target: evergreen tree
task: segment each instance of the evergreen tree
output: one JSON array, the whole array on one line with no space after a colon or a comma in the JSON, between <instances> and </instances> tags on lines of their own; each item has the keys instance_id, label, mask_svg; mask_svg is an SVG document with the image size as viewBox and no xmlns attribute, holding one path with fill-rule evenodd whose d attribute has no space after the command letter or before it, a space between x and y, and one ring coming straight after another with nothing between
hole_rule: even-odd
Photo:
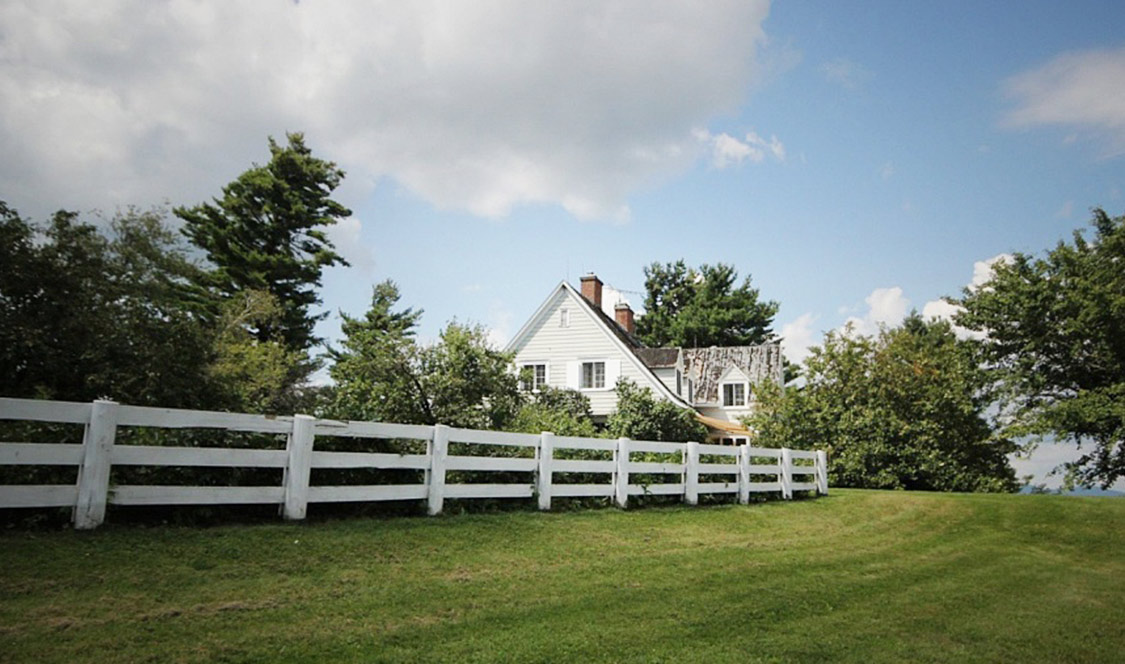
<instances>
[{"instance_id":1,"label":"evergreen tree","mask_svg":"<svg viewBox=\"0 0 1125 664\"><path fill-rule=\"evenodd\" d=\"M713 266L704 264L697 270L689 267L681 260L674 263L653 263L645 269L645 313L637 318L637 335L646 345L694 347L751 345L775 341L771 326L779 305L773 301L759 301L759 290L751 287L751 277L746 277L740 285L736 285L738 275L733 267L720 263Z\"/></svg>"},{"instance_id":2,"label":"evergreen tree","mask_svg":"<svg viewBox=\"0 0 1125 664\"><path fill-rule=\"evenodd\" d=\"M185 222L183 232L205 252L213 267L205 283L227 299L244 290L268 291L282 307L281 317L262 320L253 333L263 342L279 339L291 350L306 351L321 341L312 335L315 323L323 317L310 314L310 308L319 303L317 292L323 268L347 263L334 249L323 229L351 215L351 211L330 197L345 175L334 163L313 157L301 133L287 134L288 146L282 147L269 138L270 162L263 166L255 165L223 188L223 197L191 208L179 207L173 212Z\"/></svg>"}]
</instances>

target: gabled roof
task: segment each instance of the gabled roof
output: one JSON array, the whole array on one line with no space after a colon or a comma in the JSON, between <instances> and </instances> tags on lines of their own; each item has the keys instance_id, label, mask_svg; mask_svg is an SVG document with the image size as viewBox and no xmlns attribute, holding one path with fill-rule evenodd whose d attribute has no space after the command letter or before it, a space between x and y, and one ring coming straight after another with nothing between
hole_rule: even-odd
<instances>
[{"instance_id":1,"label":"gabled roof","mask_svg":"<svg viewBox=\"0 0 1125 664\"><path fill-rule=\"evenodd\" d=\"M635 351L636 355L651 369L664 368L672 368L677 366L680 357L681 349L677 347L671 348L637 348Z\"/></svg>"},{"instance_id":2,"label":"gabled roof","mask_svg":"<svg viewBox=\"0 0 1125 664\"><path fill-rule=\"evenodd\" d=\"M579 307L590 313L594 320L600 323L599 327L619 349L627 360L633 362L640 373L647 376L655 389L660 395L681 407L691 409L691 405L670 390L652 371L637 353L644 346L638 339L621 328L615 321L586 299L572 286L564 280L556 287L508 344L504 350L511 352L522 346L526 336L534 330L542 316L546 315L555 293L560 289Z\"/></svg>"},{"instance_id":3,"label":"gabled roof","mask_svg":"<svg viewBox=\"0 0 1125 664\"><path fill-rule=\"evenodd\" d=\"M683 348L685 376L693 381L695 392L695 403L718 403L718 387L723 375L733 366L738 368L752 384L768 380L783 384L781 347L778 343L752 346L694 348Z\"/></svg>"}]
</instances>

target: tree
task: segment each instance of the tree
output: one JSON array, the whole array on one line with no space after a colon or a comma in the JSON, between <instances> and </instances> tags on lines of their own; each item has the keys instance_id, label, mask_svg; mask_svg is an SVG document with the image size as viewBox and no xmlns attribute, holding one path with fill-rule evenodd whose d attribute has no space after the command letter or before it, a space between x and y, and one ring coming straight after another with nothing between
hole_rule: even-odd
<instances>
[{"instance_id":1,"label":"tree","mask_svg":"<svg viewBox=\"0 0 1125 664\"><path fill-rule=\"evenodd\" d=\"M593 421L589 399L579 391L571 389L561 389L542 386L527 403L523 404L513 421L509 426L509 430L533 433L548 431L558 435L581 437L593 437L597 434Z\"/></svg>"},{"instance_id":2,"label":"tree","mask_svg":"<svg viewBox=\"0 0 1125 664\"><path fill-rule=\"evenodd\" d=\"M873 338L831 331L806 361L805 386L785 389L769 383L756 387L757 408L745 423L757 433L757 445L828 450L830 462L829 473L833 485L866 488L956 491L1014 491L1018 485L1006 456L1018 448L1010 439L995 434L985 414L990 402L988 373L980 366L972 343L957 339L948 323L924 320L914 313L899 328L883 329Z\"/></svg>"},{"instance_id":3,"label":"tree","mask_svg":"<svg viewBox=\"0 0 1125 664\"><path fill-rule=\"evenodd\" d=\"M305 351L321 341L312 335L315 323L323 317L310 314L310 308L319 303L317 292L323 268L346 263L322 230L351 215L351 211L330 197L345 175L335 164L313 157L301 133L287 134L288 146L282 147L269 138L270 162L264 166L255 165L223 188L223 196L192 208L178 207L173 212L185 222L183 233L202 249L213 266L205 283L227 299L244 290L265 290L274 296L284 311L280 319L271 318L253 331L260 341L279 339L291 350Z\"/></svg>"},{"instance_id":4,"label":"tree","mask_svg":"<svg viewBox=\"0 0 1125 664\"><path fill-rule=\"evenodd\" d=\"M499 430L508 428L523 402L516 373L512 369L512 355L490 348L484 327L451 322L443 331L439 342L424 348L420 356L419 373L424 399L430 404L429 411L434 421L458 427Z\"/></svg>"},{"instance_id":5,"label":"tree","mask_svg":"<svg viewBox=\"0 0 1125 664\"><path fill-rule=\"evenodd\" d=\"M181 407L214 407L215 394L206 370L211 358L212 336L200 313L206 308L205 295L193 286L200 273L175 235L165 227L159 211L126 210L112 219L110 237L103 235L94 225L80 221L76 212L57 212L44 228L22 219L16 211L0 203L0 322L0 395L82 401L105 397L129 403Z\"/></svg>"},{"instance_id":6,"label":"tree","mask_svg":"<svg viewBox=\"0 0 1125 664\"><path fill-rule=\"evenodd\" d=\"M1076 461L1065 465L1069 480L1106 487L1125 474L1125 216L1110 218L1102 209L1093 210L1094 240L1088 241L1076 230L1071 244L1062 241L1041 260L1018 252L1010 261L994 264L992 278L978 288L967 288L960 299L951 300L963 308L955 322L985 335L982 343L986 360L994 373L1007 430L1011 435L1051 436L1093 446Z\"/></svg>"},{"instance_id":7,"label":"tree","mask_svg":"<svg viewBox=\"0 0 1125 664\"><path fill-rule=\"evenodd\" d=\"M693 411L679 407L666 400L656 398L648 387L642 388L628 380L620 380L616 385L617 408L607 419L607 432L614 437L626 437L639 440L679 442L704 441L708 433L706 427L695 419Z\"/></svg>"},{"instance_id":8,"label":"tree","mask_svg":"<svg viewBox=\"0 0 1125 664\"><path fill-rule=\"evenodd\" d=\"M759 302L759 291L751 287L749 275L736 287L737 273L733 267L720 263L713 266L704 263L698 270L689 267L681 260L674 263L653 263L645 269L645 313L637 318L637 334L644 343L651 346L674 346L695 347L751 345L775 341L771 326L779 305L773 301Z\"/></svg>"},{"instance_id":9,"label":"tree","mask_svg":"<svg viewBox=\"0 0 1125 664\"><path fill-rule=\"evenodd\" d=\"M251 329L263 329L269 321L281 318L282 310L274 296L267 292L250 290L239 293L223 304L215 340L214 359L208 369L223 397L224 405L237 411L257 413L291 413L302 410L300 385L294 383L295 370L306 358L304 353L290 350L278 339L261 340L251 333Z\"/></svg>"},{"instance_id":10,"label":"tree","mask_svg":"<svg viewBox=\"0 0 1125 664\"><path fill-rule=\"evenodd\" d=\"M513 421L523 402L510 355L491 349L482 327L450 323L441 334L439 341L427 346L417 345L412 332L421 313L412 310L392 311L399 297L398 288L388 280L374 288L371 308L362 320L344 316L342 351L331 351L335 361L330 373L336 383L336 393L331 412L341 417L421 424L437 424L480 429L505 429Z\"/></svg>"},{"instance_id":11,"label":"tree","mask_svg":"<svg viewBox=\"0 0 1125 664\"><path fill-rule=\"evenodd\" d=\"M400 297L397 284L387 279L373 287L371 306L361 320L341 312L343 338L341 350L329 349L329 355L334 362L328 371L335 383L334 398L330 411L336 416L360 420L370 420L406 423L433 423L428 404L422 402L423 388L417 381L418 350L414 342L414 330L423 312L410 309L392 312Z\"/></svg>"}]
</instances>

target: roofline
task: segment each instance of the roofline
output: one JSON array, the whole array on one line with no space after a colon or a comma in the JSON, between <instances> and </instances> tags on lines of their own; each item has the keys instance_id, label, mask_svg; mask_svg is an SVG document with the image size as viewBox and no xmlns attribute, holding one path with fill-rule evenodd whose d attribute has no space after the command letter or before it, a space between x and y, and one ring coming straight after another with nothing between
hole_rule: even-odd
<instances>
[{"instance_id":1,"label":"roofline","mask_svg":"<svg viewBox=\"0 0 1125 664\"><path fill-rule=\"evenodd\" d=\"M692 405L671 391L620 338L620 337L607 327L611 319L594 310L594 305L564 279L554 288L506 346L504 352L515 353L529 332L545 313L555 293L560 289L579 305L587 308L592 317L599 325L601 330L623 353L657 387L657 391L674 404L697 413Z\"/></svg>"},{"instance_id":2,"label":"roofline","mask_svg":"<svg viewBox=\"0 0 1125 664\"><path fill-rule=\"evenodd\" d=\"M604 318L594 311L594 305L590 302L568 283L564 281L562 285L572 298L576 298L581 304L589 309L594 315L594 319L600 323L603 332L634 364L642 373L648 376L650 380L667 399L677 406L690 410L695 411L694 407L670 390L644 363L612 330L607 329L608 315Z\"/></svg>"},{"instance_id":3,"label":"roofline","mask_svg":"<svg viewBox=\"0 0 1125 664\"><path fill-rule=\"evenodd\" d=\"M551 291L532 315L512 338L504 348L504 352L508 353L514 352L519 343L522 339L530 330L535 322L544 314L555 292L569 285L563 280L556 286Z\"/></svg>"}]
</instances>

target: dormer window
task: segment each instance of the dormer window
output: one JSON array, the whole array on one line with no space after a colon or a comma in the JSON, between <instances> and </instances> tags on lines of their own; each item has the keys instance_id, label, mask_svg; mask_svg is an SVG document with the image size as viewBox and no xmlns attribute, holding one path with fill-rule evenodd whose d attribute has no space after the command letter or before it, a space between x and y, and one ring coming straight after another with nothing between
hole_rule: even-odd
<instances>
[{"instance_id":1,"label":"dormer window","mask_svg":"<svg viewBox=\"0 0 1125 664\"><path fill-rule=\"evenodd\" d=\"M722 405L727 408L742 407L746 407L747 401L748 385L744 382L727 382L722 384Z\"/></svg>"}]
</instances>

